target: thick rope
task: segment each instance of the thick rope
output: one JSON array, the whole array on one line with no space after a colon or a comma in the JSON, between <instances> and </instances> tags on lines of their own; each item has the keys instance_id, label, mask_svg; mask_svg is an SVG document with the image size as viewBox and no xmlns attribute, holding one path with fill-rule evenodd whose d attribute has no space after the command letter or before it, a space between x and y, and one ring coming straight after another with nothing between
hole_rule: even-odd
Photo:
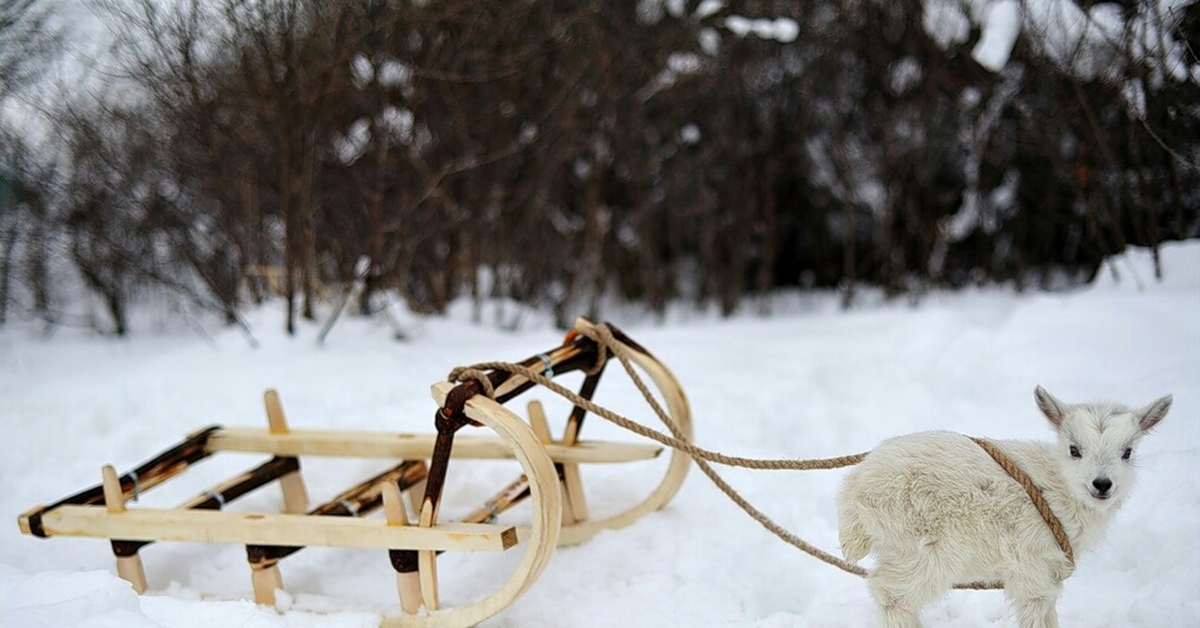
<instances>
[{"instance_id":1,"label":"thick rope","mask_svg":"<svg viewBox=\"0 0 1200 628\"><path fill-rule=\"evenodd\" d=\"M451 371L447 377L447 381L458 382L475 381L480 385L484 395L490 399L495 397L494 387L484 370L476 367L458 367Z\"/></svg>"},{"instance_id":2,"label":"thick rope","mask_svg":"<svg viewBox=\"0 0 1200 628\"><path fill-rule=\"evenodd\" d=\"M1007 474L1021 485L1034 505L1049 527L1056 541L1066 557L1071 568L1074 568L1075 560L1072 547L1068 536L1060 521L1047 503L1039 488L1027 474L992 443L979 437L971 439L988 453Z\"/></svg>"},{"instance_id":3,"label":"thick rope","mask_svg":"<svg viewBox=\"0 0 1200 628\"><path fill-rule=\"evenodd\" d=\"M477 375L487 370L499 370L524 377L548 389L587 411L603 418L622 428L671 448L679 450L694 458L729 466L734 466L760 470L799 470L832 469L855 465L865 457L866 453L822 459L761 459L730 456L699 447L679 436L668 435L631 420L580 396L528 367L516 363L494 361L475 364L465 368L456 368L448 377L450 381L478 380ZM673 427L670 417L658 405L651 394L647 399L654 402L655 410L669 427ZM639 389L645 386L638 380ZM643 394L650 394L647 389Z\"/></svg>"},{"instance_id":4,"label":"thick rope","mask_svg":"<svg viewBox=\"0 0 1200 628\"><path fill-rule=\"evenodd\" d=\"M491 385L483 371L496 370L521 376L548 389L574 404L629 431L689 455L705 475L730 499L761 525L785 542L830 565L857 576L866 577L868 572L862 567L815 547L784 528L751 504L737 491L719 476L709 463L761 470L806 470L833 469L856 465L864 459L869 452L829 458L811 459L761 459L730 456L702 448L688 441L634 368L625 345L616 340L606 324L578 331L598 344L600 359L591 371L599 370L610 351L616 357L649 406L670 431L669 435L635 422L581 396L526 366L508 362L486 362L454 369L448 377L449 381L481 380L486 394L492 396ZM972 439L1024 488L1045 520L1073 568L1074 557L1064 529L1030 478L989 442L981 439ZM956 589L985 590L1002 589L1004 584L993 582L974 582L955 585Z\"/></svg>"}]
</instances>

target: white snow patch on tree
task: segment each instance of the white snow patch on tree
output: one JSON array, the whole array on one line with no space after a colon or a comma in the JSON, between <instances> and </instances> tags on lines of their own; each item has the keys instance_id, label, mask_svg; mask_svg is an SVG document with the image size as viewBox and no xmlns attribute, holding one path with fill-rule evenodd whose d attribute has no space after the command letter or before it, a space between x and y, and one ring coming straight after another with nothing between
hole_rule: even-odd
<instances>
[{"instance_id":1,"label":"white snow patch on tree","mask_svg":"<svg viewBox=\"0 0 1200 628\"><path fill-rule=\"evenodd\" d=\"M411 80L413 72L411 68L405 64L395 59L387 59L381 65L378 71L378 80L380 84L385 87L394 87L408 84Z\"/></svg>"},{"instance_id":2,"label":"white snow patch on tree","mask_svg":"<svg viewBox=\"0 0 1200 628\"><path fill-rule=\"evenodd\" d=\"M1113 24L1113 13L1100 5L1100 10L1090 14L1084 11L1071 0L1053 0L1045 2L1030 3L1025 6L1026 29L1031 36L1034 48L1061 69L1085 81L1097 79L1101 72L1116 71L1121 29L1119 24ZM1099 21L1093 19L1093 15L1098 16Z\"/></svg>"},{"instance_id":3,"label":"white snow patch on tree","mask_svg":"<svg viewBox=\"0 0 1200 628\"><path fill-rule=\"evenodd\" d=\"M973 28L978 28L980 35L971 52L972 59L991 72L1000 72L1007 66L1018 37L1026 36L1030 50L1081 81L1101 80L1119 87L1129 114L1137 119L1145 116L1146 91L1159 88L1166 80L1200 82L1200 67L1189 67L1189 57L1195 58L1184 43L1175 39L1185 8L1197 0L1150 0L1138 3L1128 10L1115 3L1101 2L1084 9L1076 0L922 0L922 28L942 50L968 42ZM1147 80L1133 79L1133 65L1148 69Z\"/></svg>"},{"instance_id":4,"label":"white snow patch on tree","mask_svg":"<svg viewBox=\"0 0 1200 628\"><path fill-rule=\"evenodd\" d=\"M907 56L892 63L890 70L889 85L894 94L900 95L906 92L920 82L924 75L923 68L919 60L911 56Z\"/></svg>"},{"instance_id":5,"label":"white snow patch on tree","mask_svg":"<svg viewBox=\"0 0 1200 628\"><path fill-rule=\"evenodd\" d=\"M358 53L352 60L350 66L352 82L357 89L364 90L374 79L375 73L373 64L370 61L364 54Z\"/></svg>"},{"instance_id":6,"label":"white snow patch on tree","mask_svg":"<svg viewBox=\"0 0 1200 628\"><path fill-rule=\"evenodd\" d=\"M752 34L762 39L775 40L785 44L796 40L799 34L799 26L794 20L784 17L773 19L753 19L742 16L734 15L727 17L724 21L724 27L737 36L742 37Z\"/></svg>"},{"instance_id":7,"label":"white snow patch on tree","mask_svg":"<svg viewBox=\"0 0 1200 628\"><path fill-rule=\"evenodd\" d=\"M1102 2L1083 9L1076 0L922 0L922 25L925 32L943 49L967 42L973 28L979 28L980 36L972 51L972 57L985 68L997 73L1006 65L1019 35L1029 36L1032 49L1062 69L1085 81L1098 79L1119 82L1127 72L1129 63L1143 64L1159 78L1168 77L1176 81L1191 80L1186 44L1175 39L1185 8L1197 0L1153 0L1136 3L1132 15L1117 3Z\"/></svg>"},{"instance_id":8,"label":"white snow patch on tree","mask_svg":"<svg viewBox=\"0 0 1200 628\"><path fill-rule=\"evenodd\" d=\"M922 28L942 49L947 49L953 45L961 44L966 42L970 34L971 24L959 0L924 0L922 7Z\"/></svg>"},{"instance_id":9,"label":"white snow patch on tree","mask_svg":"<svg viewBox=\"0 0 1200 628\"><path fill-rule=\"evenodd\" d=\"M1000 0L988 4L984 11L984 17L982 25L982 34L971 54L973 59L982 66L994 72L998 71L1007 64L1020 31L1021 12L1020 3L1016 0Z\"/></svg>"},{"instance_id":10,"label":"white snow patch on tree","mask_svg":"<svg viewBox=\"0 0 1200 628\"><path fill-rule=\"evenodd\" d=\"M390 137L404 144L411 143L415 119L412 111L406 108L401 109L393 105L387 105L383 110L380 116L382 126L386 128Z\"/></svg>"},{"instance_id":11,"label":"white snow patch on tree","mask_svg":"<svg viewBox=\"0 0 1200 628\"><path fill-rule=\"evenodd\" d=\"M1145 118L1146 114L1146 95L1142 80L1138 78L1129 78L1121 85L1121 94L1126 106L1128 114L1131 118L1141 120Z\"/></svg>"},{"instance_id":12,"label":"white snow patch on tree","mask_svg":"<svg viewBox=\"0 0 1200 628\"><path fill-rule=\"evenodd\" d=\"M701 138L701 132L699 128L696 124L688 124L681 128L679 133L680 141L685 144L691 145L699 142Z\"/></svg>"},{"instance_id":13,"label":"white snow patch on tree","mask_svg":"<svg viewBox=\"0 0 1200 628\"><path fill-rule=\"evenodd\" d=\"M705 27L700 30L698 34L698 39L701 50L706 54L711 56L715 56L719 53L720 47L720 34L715 28Z\"/></svg>"},{"instance_id":14,"label":"white snow patch on tree","mask_svg":"<svg viewBox=\"0 0 1200 628\"><path fill-rule=\"evenodd\" d=\"M335 153L343 164L351 164L361 157L369 146L371 140L370 121L364 117L353 122L346 133L335 140Z\"/></svg>"},{"instance_id":15,"label":"white snow patch on tree","mask_svg":"<svg viewBox=\"0 0 1200 628\"><path fill-rule=\"evenodd\" d=\"M726 7L726 3L722 0L703 0L694 11L693 16L697 19L703 19L712 15L718 12Z\"/></svg>"},{"instance_id":16,"label":"white snow patch on tree","mask_svg":"<svg viewBox=\"0 0 1200 628\"><path fill-rule=\"evenodd\" d=\"M699 70L701 66L701 61L699 56L693 53L674 52L670 54L667 59L667 66L669 71L677 75L681 75L693 73Z\"/></svg>"}]
</instances>

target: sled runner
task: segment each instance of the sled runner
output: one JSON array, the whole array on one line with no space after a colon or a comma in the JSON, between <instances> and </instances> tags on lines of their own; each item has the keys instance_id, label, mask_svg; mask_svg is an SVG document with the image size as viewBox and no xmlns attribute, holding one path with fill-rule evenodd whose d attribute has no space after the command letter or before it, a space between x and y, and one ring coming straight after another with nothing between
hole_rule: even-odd
<instances>
[{"instance_id":1,"label":"sled runner","mask_svg":"<svg viewBox=\"0 0 1200 628\"><path fill-rule=\"evenodd\" d=\"M602 530L622 528L667 504L677 492L689 468L690 455L673 448L663 477L645 499L615 515L594 519L589 511L580 470L581 465L630 463L659 457L661 446L639 443L588 441L579 436L588 411L576 404L570 411L562 438L553 439L540 402L527 404L528 422L504 404L556 376L575 371L585 373L578 397L590 400L615 349L652 381L666 412L656 409L677 439L691 440L691 417L686 397L670 371L641 346L610 325L603 328L581 319L560 346L515 365L495 362L453 372L450 380L433 385L435 434L301 430L289 429L277 394L269 389L264 396L269 423L266 429L212 426L200 430L134 469L119 475L111 465L102 469L102 483L46 506L36 506L18 517L21 531L38 537L77 536L110 539L119 575L143 593L148 585L139 549L158 541L178 541L245 545L254 597L257 603L274 604L276 591L284 587L279 561L307 546L384 548L396 573L401 612L384 616L384 626L457 628L474 625L502 611L537 580L557 546L584 542ZM441 552L525 552L516 568L497 590L462 606L441 607L436 559ZM443 521L439 512L450 461L516 459L522 474L459 521ZM131 507L127 503L219 452L248 452L272 456L267 461L194 496L175 508ZM300 459L314 456L389 459L397 464L310 509ZM273 482L282 487L283 513L227 511L225 505ZM496 523L497 515L526 500L531 503L531 521L517 525ZM468 426L487 428L493 435L466 433ZM382 508L384 517L364 517Z\"/></svg>"}]
</instances>

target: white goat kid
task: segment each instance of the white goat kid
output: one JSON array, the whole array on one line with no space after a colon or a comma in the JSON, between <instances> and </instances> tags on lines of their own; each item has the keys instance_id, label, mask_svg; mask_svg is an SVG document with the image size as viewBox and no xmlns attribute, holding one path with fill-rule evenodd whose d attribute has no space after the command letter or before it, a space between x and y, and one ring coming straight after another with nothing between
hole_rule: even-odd
<instances>
[{"instance_id":1,"label":"white goat kid","mask_svg":"<svg viewBox=\"0 0 1200 628\"><path fill-rule=\"evenodd\" d=\"M873 553L877 562L867 579L886 628L919 628L920 608L940 597L956 583L1001 581L1022 628L1057 628L1056 604L1063 582L1073 568L1029 496L980 445L965 436L949 432L926 432L885 440L847 476L838 497L839 535L844 558L854 563ZM991 442L1033 480L1062 525L1077 555L1101 540L1109 521L1129 493L1134 474L1133 453L1140 438L1165 416L1171 404L1170 394L1137 411L1114 403L1064 404L1039 386L1035 392L1036 403L1057 431L1057 444L1020 441Z\"/></svg>"}]
</instances>

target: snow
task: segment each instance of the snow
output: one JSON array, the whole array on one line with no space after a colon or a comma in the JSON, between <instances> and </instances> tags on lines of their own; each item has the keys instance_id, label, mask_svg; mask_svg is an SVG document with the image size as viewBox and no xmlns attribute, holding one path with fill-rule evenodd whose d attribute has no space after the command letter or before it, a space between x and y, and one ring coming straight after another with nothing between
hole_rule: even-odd
<instances>
[{"instance_id":1,"label":"snow","mask_svg":"<svg viewBox=\"0 0 1200 628\"><path fill-rule=\"evenodd\" d=\"M781 43L790 43L796 40L799 34L799 24L790 18L782 17L771 19L760 18L754 19L736 15L725 18L724 27L737 36L743 37L751 33L762 39L771 40L776 40Z\"/></svg>"},{"instance_id":2,"label":"snow","mask_svg":"<svg viewBox=\"0 0 1200 628\"><path fill-rule=\"evenodd\" d=\"M986 16L983 22L982 34L971 54L973 59L982 66L994 72L998 72L1006 65L1020 30L1021 10L1018 0L999 0L989 4L985 10Z\"/></svg>"},{"instance_id":3,"label":"snow","mask_svg":"<svg viewBox=\"0 0 1200 628\"><path fill-rule=\"evenodd\" d=\"M335 140L335 151L340 161L344 164L351 164L361 157L369 146L371 138L370 121L366 118L360 118L351 124L346 133Z\"/></svg>"},{"instance_id":4,"label":"snow","mask_svg":"<svg viewBox=\"0 0 1200 628\"><path fill-rule=\"evenodd\" d=\"M919 84L924 75L924 70L919 60L912 56L906 56L892 63L890 70L890 76L889 85L894 94L900 95Z\"/></svg>"},{"instance_id":5,"label":"snow","mask_svg":"<svg viewBox=\"0 0 1200 628\"><path fill-rule=\"evenodd\" d=\"M922 28L942 49L946 49L953 45L964 43L970 34L971 23L958 0L925 0L922 4Z\"/></svg>"},{"instance_id":6,"label":"snow","mask_svg":"<svg viewBox=\"0 0 1200 628\"><path fill-rule=\"evenodd\" d=\"M1058 604L1063 625L1146 627L1200 625L1200 429L1200 242L1163 246L1164 280L1155 281L1150 253L1134 249L1107 262L1090 285L1070 292L1017 294L1003 287L927 295L918 306L884 300L842 312L836 294L778 294L771 317L745 315L725 319L681 305L659 326L630 311L615 317L625 330L671 367L690 396L698 444L727 453L763 457L812 457L858 452L899 433L940 428L1000 438L1049 438L1050 430L1033 405L1032 390L1039 383L1064 400L1103 398L1139 405L1171 392L1176 402L1163 424L1138 447L1140 482L1100 548L1082 557ZM47 337L22 324L0 327L0 479L6 487L0 505L9 522L0 528L0 624L8 628L48 627L283 628L354 628L372 626L396 607L394 577L381 551L308 548L281 563L287 590L276 609L253 605L244 550L238 546L160 543L142 550L151 590L139 598L116 576L109 545L101 540L23 537L15 526L18 513L96 483L103 463L126 470L206 424L264 426L260 398L264 388L277 387L293 427L431 433L433 409L427 387L457 365L495 359L523 359L560 343L548 315L526 312L517 333L470 324L471 304L458 302L447 316L423 319L397 311L408 340L397 342L385 321L343 318L323 346L314 342L319 325L304 325L295 339L283 336L278 303L249 313L260 348L252 350L241 332L215 329L207 340L173 323L166 312L142 311L134 338L121 341L64 328ZM528 592L484 626L614 626L853 627L877 625L865 584L794 550L757 526L694 470L667 508L580 546L556 550L548 568ZM842 472L759 472L725 469L725 478L784 526L822 548L837 551L834 499ZM519 547L501 555L444 555L439 562L444 601L450 606L496 590L520 557ZM600 515L628 505L660 476L662 461L583 469L591 510ZM442 512L448 518L473 508L515 476L512 463L465 462L453 467ZM932 626L1015 626L999 592L953 592L925 611ZM257 463L256 456L223 454L144 496L136 506L171 505ZM387 466L385 461L303 460L313 500L322 500ZM601 384L597 401L649 423L637 394L614 369ZM279 492L267 489L234 504L265 511L281 508ZM633 439L593 417L583 431L586 438ZM558 431L564 409L540 394Z\"/></svg>"},{"instance_id":7,"label":"snow","mask_svg":"<svg viewBox=\"0 0 1200 628\"><path fill-rule=\"evenodd\" d=\"M697 72L701 67L701 61L699 56L693 53L675 52L668 55L666 63L668 71L675 75L683 75Z\"/></svg>"},{"instance_id":8,"label":"snow","mask_svg":"<svg viewBox=\"0 0 1200 628\"><path fill-rule=\"evenodd\" d=\"M415 117L411 110L404 108L399 108L394 105L388 104L383 108L380 118L383 125L389 132L389 136L405 144L411 142L415 121Z\"/></svg>"},{"instance_id":9,"label":"snow","mask_svg":"<svg viewBox=\"0 0 1200 628\"><path fill-rule=\"evenodd\" d=\"M381 85L385 87L395 87L409 84L412 80L413 72L409 66L395 59L388 58L383 61L378 73L378 79Z\"/></svg>"},{"instance_id":10,"label":"snow","mask_svg":"<svg viewBox=\"0 0 1200 628\"><path fill-rule=\"evenodd\" d=\"M726 2L723 0L702 0L694 11L693 16L694 19L701 20L717 13L726 7Z\"/></svg>"},{"instance_id":11,"label":"snow","mask_svg":"<svg viewBox=\"0 0 1200 628\"><path fill-rule=\"evenodd\" d=\"M362 90L366 88L375 78L375 70L373 65L369 59L363 54L359 52L352 60L350 65L352 80L357 89Z\"/></svg>"},{"instance_id":12,"label":"snow","mask_svg":"<svg viewBox=\"0 0 1200 628\"><path fill-rule=\"evenodd\" d=\"M1146 65L1159 83L1168 77L1177 82L1189 81L1186 44L1175 39L1185 8L1197 0L1157 0L1134 3L1135 10L1127 12L1120 3L1097 2L1085 10L1074 0L922 0L922 29L944 50L968 42L973 27L979 28L980 36L971 52L972 58L984 68L997 73L1007 66L1018 37L1024 35L1031 44L1030 48L1075 77L1086 81L1101 79L1116 82L1130 73L1127 62ZM1132 115L1137 116L1142 92L1124 88Z\"/></svg>"},{"instance_id":13,"label":"snow","mask_svg":"<svg viewBox=\"0 0 1200 628\"><path fill-rule=\"evenodd\" d=\"M1025 17L1037 49L1061 68L1084 80L1091 80L1109 75L1120 70L1118 55L1123 25L1119 14L1109 10L1104 4L1098 4L1087 13L1072 1L1055 0L1028 4Z\"/></svg>"},{"instance_id":14,"label":"snow","mask_svg":"<svg viewBox=\"0 0 1200 628\"><path fill-rule=\"evenodd\" d=\"M693 145L699 142L701 138L701 132L699 128L696 124L690 123L680 129L679 136L681 142L688 145Z\"/></svg>"}]
</instances>

